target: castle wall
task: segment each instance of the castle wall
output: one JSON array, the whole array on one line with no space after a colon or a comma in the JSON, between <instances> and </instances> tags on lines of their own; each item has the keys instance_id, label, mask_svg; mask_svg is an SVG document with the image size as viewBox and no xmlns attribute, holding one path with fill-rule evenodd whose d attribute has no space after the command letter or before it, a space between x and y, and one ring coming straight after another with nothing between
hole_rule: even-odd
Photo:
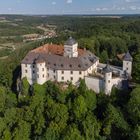
<instances>
[{"instance_id":1,"label":"castle wall","mask_svg":"<svg viewBox=\"0 0 140 140\"><path fill-rule=\"evenodd\" d=\"M47 82L49 80L53 81L57 80L57 71L53 69L48 68L50 69L48 69L47 78Z\"/></svg>"},{"instance_id":2,"label":"castle wall","mask_svg":"<svg viewBox=\"0 0 140 140\"><path fill-rule=\"evenodd\" d=\"M84 71L68 71L58 70L57 73L57 81L60 82L66 82L70 81L74 84L76 84L76 82L78 82L80 78L83 79L84 77Z\"/></svg>"},{"instance_id":3,"label":"castle wall","mask_svg":"<svg viewBox=\"0 0 140 140\"><path fill-rule=\"evenodd\" d=\"M33 84L33 81L34 77L32 71L33 73L33 68L31 64L21 64L22 74L22 78L27 77L28 82L31 84Z\"/></svg>"},{"instance_id":4,"label":"castle wall","mask_svg":"<svg viewBox=\"0 0 140 140\"><path fill-rule=\"evenodd\" d=\"M123 71L126 71L129 75L130 76L131 76L132 70L132 62L130 61L123 61Z\"/></svg>"},{"instance_id":5,"label":"castle wall","mask_svg":"<svg viewBox=\"0 0 140 140\"><path fill-rule=\"evenodd\" d=\"M114 86L118 88L122 88L122 80L124 79L117 77L119 78L114 78L111 80L112 86L113 87Z\"/></svg>"},{"instance_id":6,"label":"castle wall","mask_svg":"<svg viewBox=\"0 0 140 140\"><path fill-rule=\"evenodd\" d=\"M41 85L45 83L47 79L47 71L46 67L45 62L44 63L40 63L36 64L36 76L37 78L36 79L38 84L42 84Z\"/></svg>"},{"instance_id":7,"label":"castle wall","mask_svg":"<svg viewBox=\"0 0 140 140\"><path fill-rule=\"evenodd\" d=\"M88 88L91 89L97 93L99 93L104 90L104 83L103 79L101 79L93 77L86 76L85 78L85 82Z\"/></svg>"}]
</instances>

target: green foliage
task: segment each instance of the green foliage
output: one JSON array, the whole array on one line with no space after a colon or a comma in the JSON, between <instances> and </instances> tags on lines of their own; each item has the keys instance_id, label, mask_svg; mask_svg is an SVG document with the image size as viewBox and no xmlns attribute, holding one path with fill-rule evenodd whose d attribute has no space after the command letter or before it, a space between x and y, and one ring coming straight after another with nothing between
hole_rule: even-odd
<instances>
[{"instance_id":1,"label":"green foliage","mask_svg":"<svg viewBox=\"0 0 140 140\"><path fill-rule=\"evenodd\" d=\"M86 140L91 140L89 139L95 140L99 138L99 133L101 128L100 127L99 121L98 123L97 120L95 116L91 113L90 113L85 117L86 118L82 120L82 125L81 123L82 127L82 131L84 134Z\"/></svg>"},{"instance_id":2,"label":"green foliage","mask_svg":"<svg viewBox=\"0 0 140 140\"><path fill-rule=\"evenodd\" d=\"M81 136L80 132L77 127L73 124L74 125L72 125L68 127L65 135L62 139L65 140L84 140L84 137Z\"/></svg>"},{"instance_id":3,"label":"green foliage","mask_svg":"<svg viewBox=\"0 0 140 140\"><path fill-rule=\"evenodd\" d=\"M27 80L27 78L23 78L22 81L22 95L27 96L29 93L29 88L30 86Z\"/></svg>"},{"instance_id":4,"label":"green foliage","mask_svg":"<svg viewBox=\"0 0 140 140\"><path fill-rule=\"evenodd\" d=\"M103 125L103 131L104 135L107 135L105 136L110 137L111 135L112 139L116 140L119 139L115 136L123 137L122 138L124 137L124 139L129 129L128 128L128 124L125 120L123 116L123 115L120 110L114 107L113 105L109 104L108 104L107 108L104 114L104 119L105 117Z\"/></svg>"},{"instance_id":5,"label":"green foliage","mask_svg":"<svg viewBox=\"0 0 140 140\"><path fill-rule=\"evenodd\" d=\"M134 79L135 77L136 82L140 83L140 49L137 49L139 50L135 53L134 58L133 69L134 69L133 73Z\"/></svg>"},{"instance_id":6,"label":"green foliage","mask_svg":"<svg viewBox=\"0 0 140 140\"><path fill-rule=\"evenodd\" d=\"M87 111L87 107L84 97L80 95L81 96L76 97L73 104L73 112L76 118L79 119L80 119L85 116L85 115Z\"/></svg>"},{"instance_id":7,"label":"green foliage","mask_svg":"<svg viewBox=\"0 0 140 140\"><path fill-rule=\"evenodd\" d=\"M107 51L104 50L101 54L100 56L101 60L101 62L105 62L105 64L108 60L109 59Z\"/></svg>"},{"instance_id":8,"label":"green foliage","mask_svg":"<svg viewBox=\"0 0 140 140\"><path fill-rule=\"evenodd\" d=\"M128 115L131 120L133 124L138 124L136 123L140 121L140 87L139 87L135 89L134 89L131 94L130 100L128 101L127 108L129 115Z\"/></svg>"},{"instance_id":9,"label":"green foliage","mask_svg":"<svg viewBox=\"0 0 140 140\"><path fill-rule=\"evenodd\" d=\"M138 124L134 129L133 131L132 129L132 132L130 136L130 140L140 140L140 126Z\"/></svg>"}]
</instances>

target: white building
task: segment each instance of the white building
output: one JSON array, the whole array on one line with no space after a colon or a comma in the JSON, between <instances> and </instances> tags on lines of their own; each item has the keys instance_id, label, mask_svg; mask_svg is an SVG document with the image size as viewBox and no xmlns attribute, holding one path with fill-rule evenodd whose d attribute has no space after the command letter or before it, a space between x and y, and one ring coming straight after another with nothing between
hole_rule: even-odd
<instances>
[{"instance_id":1,"label":"white building","mask_svg":"<svg viewBox=\"0 0 140 140\"><path fill-rule=\"evenodd\" d=\"M85 79L85 81L88 87L98 93L102 91L106 94L110 94L112 87L115 86L119 88L123 88L125 82L131 77L132 65L132 58L128 52L124 56L123 63L123 67L110 66L109 64L103 64L99 63L99 59L94 54L89 51L78 49L78 44L71 36L66 42L64 46L58 45L47 44L29 52L26 56L22 61L21 63L22 71L22 78L27 77L28 82L32 85L32 84L36 82L39 84L43 84L48 80L60 82L64 82L65 83L70 81L75 85L79 83L79 79Z\"/></svg>"}]
</instances>

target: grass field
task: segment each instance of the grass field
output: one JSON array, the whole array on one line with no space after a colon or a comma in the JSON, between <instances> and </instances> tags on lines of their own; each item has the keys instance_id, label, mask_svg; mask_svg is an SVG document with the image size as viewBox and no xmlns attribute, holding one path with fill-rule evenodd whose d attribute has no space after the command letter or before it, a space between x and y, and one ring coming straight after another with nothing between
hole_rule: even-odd
<instances>
[{"instance_id":1,"label":"grass field","mask_svg":"<svg viewBox=\"0 0 140 140\"><path fill-rule=\"evenodd\" d=\"M24 35L38 34L38 35L42 36L50 33L51 30L52 32L53 34L54 32L51 25L49 30L49 28L44 28L42 27L42 23L46 24L46 22L43 22L42 18L38 17L28 16L12 16L8 15L8 16L5 15L4 17L0 18L0 59L4 59L14 51L20 47L24 46L25 42L23 42L24 40ZM38 28L41 27L43 28Z\"/></svg>"}]
</instances>

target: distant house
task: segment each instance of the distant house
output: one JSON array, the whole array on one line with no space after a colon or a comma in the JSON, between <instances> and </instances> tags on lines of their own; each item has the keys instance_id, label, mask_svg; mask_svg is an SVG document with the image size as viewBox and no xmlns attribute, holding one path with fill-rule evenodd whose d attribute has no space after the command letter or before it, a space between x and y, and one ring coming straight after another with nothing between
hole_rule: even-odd
<instances>
[{"instance_id":1,"label":"distant house","mask_svg":"<svg viewBox=\"0 0 140 140\"><path fill-rule=\"evenodd\" d=\"M87 85L87 87L93 90L97 93L98 93L104 90L105 94L109 95L113 86L117 87L118 88L124 88L127 84L128 79L131 78L132 66L132 58L128 51L123 57L123 66L121 67L111 66L108 64L103 64L99 62L99 58L89 51L88 50L80 49L78 47L78 42L71 37L65 42L64 46L60 45L57 45L47 44L31 51L30 51L22 61L21 63L22 71L22 78L27 77L28 83L32 84L36 82L39 84L43 84L48 80L67 83L67 82L71 81L74 86L78 84L80 79L85 79L85 81Z\"/></svg>"}]
</instances>

